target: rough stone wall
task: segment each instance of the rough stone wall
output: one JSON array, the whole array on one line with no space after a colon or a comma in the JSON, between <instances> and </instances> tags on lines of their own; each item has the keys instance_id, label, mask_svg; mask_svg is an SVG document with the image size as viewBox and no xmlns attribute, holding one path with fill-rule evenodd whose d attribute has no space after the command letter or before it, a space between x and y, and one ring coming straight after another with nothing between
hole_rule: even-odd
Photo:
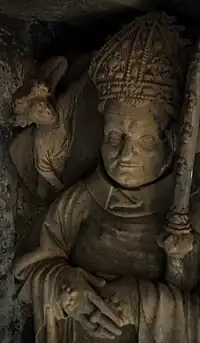
<instances>
[{"instance_id":1,"label":"rough stone wall","mask_svg":"<svg viewBox=\"0 0 200 343\"><path fill-rule=\"evenodd\" d=\"M9 16L21 18L36 18L48 21L63 21L72 22L74 26L82 20L87 20L88 15L96 16L104 16L108 12L120 11L124 9L130 10L131 8L149 10L153 9L158 6L162 8L166 7L166 6L193 16L200 16L200 7L199 0L47 0L43 1L33 0L0 0L0 12L8 14Z\"/></svg>"},{"instance_id":2,"label":"rough stone wall","mask_svg":"<svg viewBox=\"0 0 200 343\"><path fill-rule=\"evenodd\" d=\"M14 282L11 270L12 257L14 252L15 230L13 223L10 202L10 195L9 188L14 171L8 157L8 147L11 137L11 130L9 124L10 108L11 96L20 85L32 66L32 62L34 57L33 44L33 40L35 46L39 48L43 38L48 39L52 34L51 30L36 22L27 23L19 20L10 20L6 17L0 14L0 342L5 343L18 342L18 334L23 321L20 304L14 297L15 291Z\"/></svg>"},{"instance_id":3,"label":"rough stone wall","mask_svg":"<svg viewBox=\"0 0 200 343\"><path fill-rule=\"evenodd\" d=\"M90 16L96 14L103 15L109 11L113 11L120 10L127 7L143 8L149 6L149 3L156 2L151 0L50 0L42 1L38 2L37 0L0 0L0 10L5 13L11 16L20 17L29 17L42 19L48 21L57 20L70 22L70 20L73 20L74 24L80 23L81 18L86 16L89 14ZM74 18L77 20L74 22Z\"/></svg>"}]
</instances>

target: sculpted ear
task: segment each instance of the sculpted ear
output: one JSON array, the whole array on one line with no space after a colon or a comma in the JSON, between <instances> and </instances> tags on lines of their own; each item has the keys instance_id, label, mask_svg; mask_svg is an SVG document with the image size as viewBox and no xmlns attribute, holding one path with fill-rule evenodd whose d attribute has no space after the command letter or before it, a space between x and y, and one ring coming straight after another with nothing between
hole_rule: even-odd
<instances>
[{"instance_id":1,"label":"sculpted ear","mask_svg":"<svg viewBox=\"0 0 200 343\"><path fill-rule=\"evenodd\" d=\"M57 56L48 60L40 69L38 73L38 83L44 83L49 89L50 93L54 94L55 89L63 75L65 74L67 69L68 69L68 63L67 59L63 56Z\"/></svg>"}]
</instances>

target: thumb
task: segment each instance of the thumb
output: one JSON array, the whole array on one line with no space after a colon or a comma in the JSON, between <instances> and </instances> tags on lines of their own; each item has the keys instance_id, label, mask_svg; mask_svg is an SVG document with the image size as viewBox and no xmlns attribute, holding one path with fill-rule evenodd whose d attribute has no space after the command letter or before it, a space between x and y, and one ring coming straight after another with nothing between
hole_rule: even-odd
<instances>
[{"instance_id":1,"label":"thumb","mask_svg":"<svg viewBox=\"0 0 200 343\"><path fill-rule=\"evenodd\" d=\"M96 287L104 287L106 283L106 282L103 278L97 277L93 275L92 274L87 272L87 271L84 270L82 271L83 275L90 285Z\"/></svg>"}]
</instances>

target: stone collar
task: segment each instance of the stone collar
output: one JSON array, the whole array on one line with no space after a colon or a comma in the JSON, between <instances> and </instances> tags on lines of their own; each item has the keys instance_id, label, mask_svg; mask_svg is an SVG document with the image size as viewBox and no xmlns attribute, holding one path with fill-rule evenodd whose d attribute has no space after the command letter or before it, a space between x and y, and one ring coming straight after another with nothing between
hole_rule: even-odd
<instances>
[{"instance_id":1,"label":"stone collar","mask_svg":"<svg viewBox=\"0 0 200 343\"><path fill-rule=\"evenodd\" d=\"M125 190L114 186L110 184L99 168L98 168L93 175L86 180L86 184L88 191L98 204L107 211L117 216L124 217L140 217L145 215L149 215L157 213L164 213L168 210L173 198L174 181L174 177L173 173L154 183L150 185L145 186L135 190Z\"/></svg>"}]
</instances>

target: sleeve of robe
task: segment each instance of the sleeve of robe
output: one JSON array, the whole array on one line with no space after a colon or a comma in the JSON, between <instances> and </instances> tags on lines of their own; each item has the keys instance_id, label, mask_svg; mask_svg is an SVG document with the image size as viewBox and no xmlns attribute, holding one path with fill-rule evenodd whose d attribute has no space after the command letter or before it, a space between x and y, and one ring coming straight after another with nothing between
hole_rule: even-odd
<instances>
[{"instance_id":1,"label":"sleeve of robe","mask_svg":"<svg viewBox=\"0 0 200 343\"><path fill-rule=\"evenodd\" d=\"M23 281L23 285L20 292L20 297L26 302L31 302L33 307L34 317L34 324L36 332L36 342L40 342L57 343L58 339L56 325L56 320L63 319L64 315L59 303L58 291L67 276L68 268L68 259L74 246L80 227L81 222L86 217L89 206L89 201L88 194L85 189L84 185L82 183L71 188L62 195L50 208L43 225L40 236L40 246L34 251L27 254L14 263L14 272L17 279Z\"/></svg>"},{"instance_id":2,"label":"sleeve of robe","mask_svg":"<svg viewBox=\"0 0 200 343\"><path fill-rule=\"evenodd\" d=\"M75 132L76 110L77 104L82 93L83 88L87 80L85 74L80 80L72 85L65 93L60 96L56 105L56 109L59 116L59 127L48 132L48 135L44 134L40 134L36 135L35 142L35 161L36 167L38 171L55 189L59 190L63 189L63 185L60 179L60 176L65 166L66 160L69 156L71 147L73 142Z\"/></svg>"},{"instance_id":3,"label":"sleeve of robe","mask_svg":"<svg viewBox=\"0 0 200 343\"><path fill-rule=\"evenodd\" d=\"M136 312L138 320L137 324L138 332L138 343L148 343L200 343L200 307L199 294L197 293L182 292L177 288L175 286L162 284L156 284L146 281L136 281L136 292L135 294L138 298L137 304L138 304Z\"/></svg>"},{"instance_id":4,"label":"sleeve of robe","mask_svg":"<svg viewBox=\"0 0 200 343\"><path fill-rule=\"evenodd\" d=\"M52 185L55 189L60 190L64 187L59 178L59 177L64 166L67 157L68 143L67 135L63 125L59 125L61 126L48 132L48 136L44 133L37 131L35 136L34 153L34 159L36 168L39 174Z\"/></svg>"}]
</instances>

